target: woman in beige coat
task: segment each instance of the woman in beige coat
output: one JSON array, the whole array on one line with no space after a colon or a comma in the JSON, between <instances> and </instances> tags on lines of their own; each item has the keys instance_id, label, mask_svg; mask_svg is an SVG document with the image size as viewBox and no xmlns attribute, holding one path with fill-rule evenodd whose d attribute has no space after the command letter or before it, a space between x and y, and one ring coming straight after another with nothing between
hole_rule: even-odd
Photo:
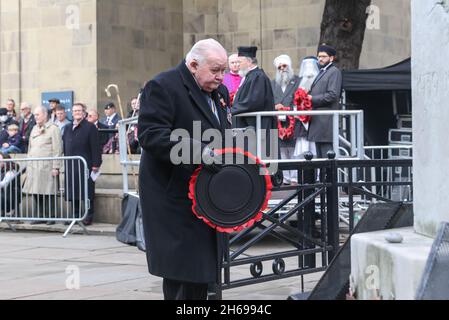
<instances>
[{"instance_id":1,"label":"woman in beige coat","mask_svg":"<svg viewBox=\"0 0 449 320\"><path fill-rule=\"evenodd\" d=\"M34 216L41 218L46 217L50 218L55 216L55 196L59 190L59 171L61 167L61 161L55 160L53 161L32 161L27 164L26 175L26 179L23 189L24 193L33 195L36 204ZM36 123L30 134L28 154L27 152L27 158L62 157L62 142L60 130L55 124L48 122L48 113L45 107L40 106L35 109L33 113L35 117ZM36 221L31 224L43 223L41 221ZM54 224L54 222L47 222L47 224Z\"/></svg>"}]
</instances>

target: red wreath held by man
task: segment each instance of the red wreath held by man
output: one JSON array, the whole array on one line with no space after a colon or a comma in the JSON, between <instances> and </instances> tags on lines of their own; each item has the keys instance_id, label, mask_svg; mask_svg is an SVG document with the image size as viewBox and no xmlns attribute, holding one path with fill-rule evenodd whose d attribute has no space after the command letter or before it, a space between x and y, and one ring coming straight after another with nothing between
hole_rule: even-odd
<instances>
[{"instance_id":1,"label":"red wreath held by man","mask_svg":"<svg viewBox=\"0 0 449 320\"><path fill-rule=\"evenodd\" d=\"M295 117L291 116L287 116L288 124L285 128L280 120L278 120L278 126L279 138L284 141L289 140L294 136L295 127L296 119L298 119L305 124L309 122L312 116L299 116ZM307 92L303 88L299 88L295 93L294 102L296 106L298 111L312 111L312 102ZM291 111L291 108L287 106L284 106L276 109L279 111Z\"/></svg>"},{"instance_id":2,"label":"red wreath held by man","mask_svg":"<svg viewBox=\"0 0 449 320\"><path fill-rule=\"evenodd\" d=\"M297 111L311 111L312 109L312 102L310 97L308 93L302 88L298 88L298 89L295 93L294 102L297 107ZM302 115L297 117L299 120L305 124L310 122L311 116L307 115Z\"/></svg>"}]
</instances>

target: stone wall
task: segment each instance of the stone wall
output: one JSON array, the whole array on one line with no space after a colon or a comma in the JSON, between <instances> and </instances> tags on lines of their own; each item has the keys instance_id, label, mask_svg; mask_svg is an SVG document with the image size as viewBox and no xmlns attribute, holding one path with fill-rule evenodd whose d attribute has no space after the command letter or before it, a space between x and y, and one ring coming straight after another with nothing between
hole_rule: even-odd
<instances>
[{"instance_id":1,"label":"stone wall","mask_svg":"<svg viewBox=\"0 0 449 320\"><path fill-rule=\"evenodd\" d=\"M209 37L213 37L219 40L229 52L235 52L240 45L254 45L259 47L258 57L260 64L270 76L274 75L273 61L276 56L285 53L291 56L295 70L299 69L299 63L305 56L315 55L320 35L320 24L326 0L183 0L184 10L184 52L188 51L195 41ZM373 0L372 4L379 8L379 29L367 30L361 60L360 68L371 68L389 65L400 61L410 56L410 0L398 0L394 1L380 0Z\"/></svg>"},{"instance_id":2,"label":"stone wall","mask_svg":"<svg viewBox=\"0 0 449 320\"><path fill-rule=\"evenodd\" d=\"M120 87L120 94L124 109L130 97L136 95L145 82L158 73L179 63L182 57L182 24L183 20L182 7L182 0L97 0L98 24L98 98L100 106L108 101L104 91L108 84L115 83Z\"/></svg>"},{"instance_id":3,"label":"stone wall","mask_svg":"<svg viewBox=\"0 0 449 320\"><path fill-rule=\"evenodd\" d=\"M0 35L1 41L1 67L0 100L3 104L9 96L17 101L29 101L35 105L40 103L41 92L75 90L75 100L81 99L91 105L95 105L97 100L96 85L96 72L97 68L96 57L96 0L21 0L1 1L1 17Z\"/></svg>"},{"instance_id":4,"label":"stone wall","mask_svg":"<svg viewBox=\"0 0 449 320\"><path fill-rule=\"evenodd\" d=\"M89 106L101 108L108 100L103 89L110 83L118 84L124 106L131 96L136 95L143 83L165 69L176 65L196 41L209 37L217 38L229 52L235 52L240 45L255 45L260 48L258 56L261 65L270 76L274 75L273 59L279 54L286 53L292 57L296 73L301 59L308 55L314 55L319 40L320 26L325 0L87 0L3 0L0 5L0 101L3 105L8 97L37 104L43 91L75 90L75 100L85 101ZM379 9L379 29L367 30L360 63L361 68L381 67L392 64L410 56L410 0L372 0ZM79 27L70 27L75 13L70 8L75 8L79 14Z\"/></svg>"}]
</instances>

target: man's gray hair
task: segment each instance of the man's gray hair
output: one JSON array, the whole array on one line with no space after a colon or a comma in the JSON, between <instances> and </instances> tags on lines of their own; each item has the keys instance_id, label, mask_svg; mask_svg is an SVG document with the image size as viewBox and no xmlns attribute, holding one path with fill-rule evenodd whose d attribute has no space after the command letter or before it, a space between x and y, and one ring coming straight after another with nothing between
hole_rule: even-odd
<instances>
[{"instance_id":1,"label":"man's gray hair","mask_svg":"<svg viewBox=\"0 0 449 320\"><path fill-rule=\"evenodd\" d=\"M202 64L209 54L211 50L217 52L221 51L227 55L226 51L222 45L217 41L211 38L208 39L200 40L193 46L186 56L186 63L189 64L194 60L201 64Z\"/></svg>"},{"instance_id":2,"label":"man's gray hair","mask_svg":"<svg viewBox=\"0 0 449 320\"><path fill-rule=\"evenodd\" d=\"M42 112L45 116L46 114L47 120L48 118L48 110L45 106L39 105L35 107L34 112Z\"/></svg>"},{"instance_id":3,"label":"man's gray hair","mask_svg":"<svg viewBox=\"0 0 449 320\"><path fill-rule=\"evenodd\" d=\"M32 104L31 104L27 102L22 102L21 105L22 106L25 108L30 109L31 111L32 107Z\"/></svg>"}]
</instances>

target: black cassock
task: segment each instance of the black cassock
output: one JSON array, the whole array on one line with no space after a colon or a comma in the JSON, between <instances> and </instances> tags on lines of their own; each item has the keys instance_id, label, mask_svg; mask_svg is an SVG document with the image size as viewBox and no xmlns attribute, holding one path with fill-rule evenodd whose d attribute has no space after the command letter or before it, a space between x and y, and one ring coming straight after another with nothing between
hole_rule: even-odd
<instances>
[{"instance_id":1,"label":"black cassock","mask_svg":"<svg viewBox=\"0 0 449 320\"><path fill-rule=\"evenodd\" d=\"M94 124L90 123L86 120L83 120L74 130L71 124L64 130L63 143L64 154L66 157L77 156L83 157L87 163L87 167L90 176L93 167L100 167L102 162L98 130ZM78 166L78 161L71 162L66 160L65 167L65 198L70 201L75 200L85 200L84 196L85 192L84 187L84 176L82 173L82 166ZM92 201L94 190L94 183L89 176L88 183L88 198Z\"/></svg>"},{"instance_id":2,"label":"black cassock","mask_svg":"<svg viewBox=\"0 0 449 320\"><path fill-rule=\"evenodd\" d=\"M232 108L232 115L234 116L245 113L252 112L275 111L273 92L270 79L267 76L263 70L257 67L256 69L250 71L245 78L243 83L236 94ZM277 145L270 143L269 134L271 129L275 129L275 117L262 117L261 125L261 129L266 129L265 136L262 136L262 151L264 156L276 158L276 153L273 153L273 149L277 148ZM239 128L254 127L256 130L256 117L237 117L234 119L233 128ZM274 138L277 142L277 132L273 132ZM244 149L248 149L247 145L245 145ZM256 151L250 148L250 152ZM270 149L270 144L273 146Z\"/></svg>"},{"instance_id":3,"label":"black cassock","mask_svg":"<svg viewBox=\"0 0 449 320\"><path fill-rule=\"evenodd\" d=\"M250 112L275 111L272 87L270 80L262 69L256 68L247 74L241 87L237 91L232 108L232 116ZM256 117L237 117L234 126L236 128L244 128L250 126L256 127ZM272 117L264 117L262 120L262 129L266 129L266 130L274 128L273 119Z\"/></svg>"}]
</instances>

